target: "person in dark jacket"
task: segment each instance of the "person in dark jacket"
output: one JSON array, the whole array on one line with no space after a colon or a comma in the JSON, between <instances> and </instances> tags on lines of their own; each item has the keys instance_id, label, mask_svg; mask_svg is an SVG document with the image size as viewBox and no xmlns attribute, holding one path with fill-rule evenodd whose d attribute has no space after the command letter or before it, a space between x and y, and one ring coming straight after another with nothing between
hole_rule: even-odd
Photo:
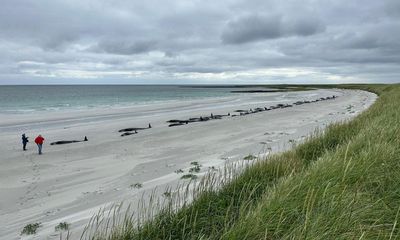
<instances>
[{"instance_id":1,"label":"person in dark jacket","mask_svg":"<svg viewBox=\"0 0 400 240\"><path fill-rule=\"evenodd\" d=\"M26 151L26 146L29 141L25 134L22 134L22 138L23 150Z\"/></svg>"},{"instance_id":2,"label":"person in dark jacket","mask_svg":"<svg viewBox=\"0 0 400 240\"><path fill-rule=\"evenodd\" d=\"M35 140L36 145L37 143L39 155L42 154L42 146L45 139L40 135L38 135Z\"/></svg>"}]
</instances>

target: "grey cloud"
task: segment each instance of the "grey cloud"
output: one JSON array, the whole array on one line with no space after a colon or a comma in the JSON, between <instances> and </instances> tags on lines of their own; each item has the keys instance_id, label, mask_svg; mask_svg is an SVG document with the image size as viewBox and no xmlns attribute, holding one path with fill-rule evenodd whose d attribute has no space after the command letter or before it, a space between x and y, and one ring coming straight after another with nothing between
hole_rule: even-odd
<instances>
[{"instance_id":1,"label":"grey cloud","mask_svg":"<svg viewBox=\"0 0 400 240\"><path fill-rule=\"evenodd\" d=\"M379 46L378 38L377 40L375 37L369 36L364 36L362 37L357 37L346 43L346 46L353 49L371 49L378 48Z\"/></svg>"},{"instance_id":2,"label":"grey cloud","mask_svg":"<svg viewBox=\"0 0 400 240\"><path fill-rule=\"evenodd\" d=\"M266 16L256 15L249 15L229 22L222 34L222 39L224 43L233 44L239 44L262 40L293 36L310 36L324 30L324 28L318 19L310 17L303 17L292 19L284 17L280 15L270 15Z\"/></svg>"},{"instance_id":3,"label":"grey cloud","mask_svg":"<svg viewBox=\"0 0 400 240\"><path fill-rule=\"evenodd\" d=\"M129 55L135 54L146 53L156 49L157 43L156 41L152 40L131 41L127 40L118 41L114 40L110 40L106 41L101 41L93 50L97 51L114 54Z\"/></svg>"},{"instance_id":4,"label":"grey cloud","mask_svg":"<svg viewBox=\"0 0 400 240\"><path fill-rule=\"evenodd\" d=\"M133 33L138 35L143 33L142 23L135 14L124 14L123 10L115 9L111 3L98 1L80 1L76 0L64 1L54 1L50 0L36 1L22 1L4 0L1 5L0 12L0 37L9 39L29 45L39 46L45 50L63 50L69 45L73 43L78 43L83 40L93 41L107 36L111 37L128 36Z\"/></svg>"},{"instance_id":5,"label":"grey cloud","mask_svg":"<svg viewBox=\"0 0 400 240\"><path fill-rule=\"evenodd\" d=\"M395 17L400 17L400 1L396 0L387 0L389 1L385 1L385 9L388 14Z\"/></svg>"},{"instance_id":6,"label":"grey cloud","mask_svg":"<svg viewBox=\"0 0 400 240\"><path fill-rule=\"evenodd\" d=\"M124 78L132 78L132 82L150 80L162 83L163 79L184 81L186 76L211 76L215 75L234 76L235 72L251 72L259 69L280 68L313 69L317 72L347 77L352 76L379 81L379 75L386 81L400 79L400 13L398 0L366 0L362 3L343 0L313 1L247 0L199 1L173 0L166 3L157 0L139 1L116 0L111 2L104 0L59 0L25 1L3 0L0 9L0 84L9 79L28 79L34 76L28 74L36 71L38 74L49 75L61 70L81 71L96 76L96 72L127 73ZM224 81L279 81L276 76L260 76L243 79L233 77ZM142 72L145 74L132 77L128 72ZM100 74L99 78L107 79Z\"/></svg>"},{"instance_id":7,"label":"grey cloud","mask_svg":"<svg viewBox=\"0 0 400 240\"><path fill-rule=\"evenodd\" d=\"M227 26L222 34L222 39L224 43L233 44L238 44L255 41L263 39L270 39L277 38L282 36L281 27L281 20L279 16L259 17L261 16L247 16L237 20L229 22Z\"/></svg>"},{"instance_id":8,"label":"grey cloud","mask_svg":"<svg viewBox=\"0 0 400 240\"><path fill-rule=\"evenodd\" d=\"M288 35L310 36L311 35L321 32L325 30L325 27L320 19L307 16L309 17L303 17L299 19L293 19L289 20L287 24L289 25L288 29L286 30Z\"/></svg>"}]
</instances>

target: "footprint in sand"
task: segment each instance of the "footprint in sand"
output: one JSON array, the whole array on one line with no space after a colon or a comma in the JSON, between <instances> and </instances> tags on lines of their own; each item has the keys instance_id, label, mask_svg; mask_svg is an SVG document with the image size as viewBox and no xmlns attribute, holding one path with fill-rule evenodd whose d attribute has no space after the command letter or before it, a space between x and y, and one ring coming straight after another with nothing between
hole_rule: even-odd
<instances>
[{"instance_id":1,"label":"footprint in sand","mask_svg":"<svg viewBox=\"0 0 400 240\"><path fill-rule=\"evenodd\" d=\"M24 195L25 196L20 197L19 200L18 204L20 205L24 205L29 201L37 198L39 194L35 191L38 187L38 182L41 178L40 177L40 170L39 166L34 160L32 155L29 156L29 162L31 163L32 175L32 179L31 177L32 182L30 182Z\"/></svg>"},{"instance_id":2,"label":"footprint in sand","mask_svg":"<svg viewBox=\"0 0 400 240\"><path fill-rule=\"evenodd\" d=\"M52 216L56 214L58 212L62 210L58 208L56 209L49 210L44 213L46 216Z\"/></svg>"}]
</instances>

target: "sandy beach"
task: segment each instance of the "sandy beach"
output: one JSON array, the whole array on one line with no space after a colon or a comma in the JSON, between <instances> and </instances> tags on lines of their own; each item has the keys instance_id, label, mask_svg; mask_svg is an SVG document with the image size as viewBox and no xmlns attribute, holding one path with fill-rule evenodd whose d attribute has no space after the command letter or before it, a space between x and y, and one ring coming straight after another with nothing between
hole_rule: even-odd
<instances>
[{"instance_id":1,"label":"sandy beach","mask_svg":"<svg viewBox=\"0 0 400 240\"><path fill-rule=\"evenodd\" d=\"M175 186L185 180L180 180L181 175L174 172L179 169L186 171L191 167L189 162L198 161L202 166L201 172L207 171L208 167L221 167L227 162L243 161L243 156L264 154L268 148L275 152L287 149L295 142L300 142L317 128L323 128L330 123L350 119L369 107L377 97L374 93L356 90L339 90L335 89L298 92L241 94L230 97L139 105L109 109L73 110L46 113L12 114L0 114L0 154L0 239L59 239L59 234L53 229L57 224L65 221L71 224L71 231L77 236L90 217L103 207L116 202L124 201L133 203L142 196L143 191L150 191L156 187L161 189L167 186ZM169 128L167 121L173 119L186 119L221 114L240 114L234 110L267 107L279 104L291 104L297 101L313 100L334 95L339 97L329 100L309 103L286 108L260 112L243 116L227 117L217 120L191 123ZM37 235L27 236L20 236L21 230L27 223L41 222ZM153 127L129 136L121 137L120 129L137 127L146 128L150 122ZM42 134L46 140L43 149L43 155L38 155L33 140L38 134ZM82 140L86 135L89 141L60 145L50 145L51 142L66 140ZM22 151L21 136L22 132L30 137L27 151ZM139 183L144 186L139 189L132 189L131 184Z\"/></svg>"}]
</instances>

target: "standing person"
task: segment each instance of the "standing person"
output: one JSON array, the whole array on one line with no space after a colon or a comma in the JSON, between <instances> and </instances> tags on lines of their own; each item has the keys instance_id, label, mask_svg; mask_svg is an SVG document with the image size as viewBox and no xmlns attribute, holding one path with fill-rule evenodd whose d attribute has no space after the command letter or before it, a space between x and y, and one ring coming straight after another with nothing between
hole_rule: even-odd
<instances>
[{"instance_id":1,"label":"standing person","mask_svg":"<svg viewBox=\"0 0 400 240\"><path fill-rule=\"evenodd\" d=\"M26 146L29 141L25 134L22 134L22 138L23 150L26 151Z\"/></svg>"},{"instance_id":2,"label":"standing person","mask_svg":"<svg viewBox=\"0 0 400 240\"><path fill-rule=\"evenodd\" d=\"M39 134L37 138L36 136L35 143L37 144L38 148L39 155L40 154L42 154L42 146L45 139Z\"/></svg>"}]
</instances>

